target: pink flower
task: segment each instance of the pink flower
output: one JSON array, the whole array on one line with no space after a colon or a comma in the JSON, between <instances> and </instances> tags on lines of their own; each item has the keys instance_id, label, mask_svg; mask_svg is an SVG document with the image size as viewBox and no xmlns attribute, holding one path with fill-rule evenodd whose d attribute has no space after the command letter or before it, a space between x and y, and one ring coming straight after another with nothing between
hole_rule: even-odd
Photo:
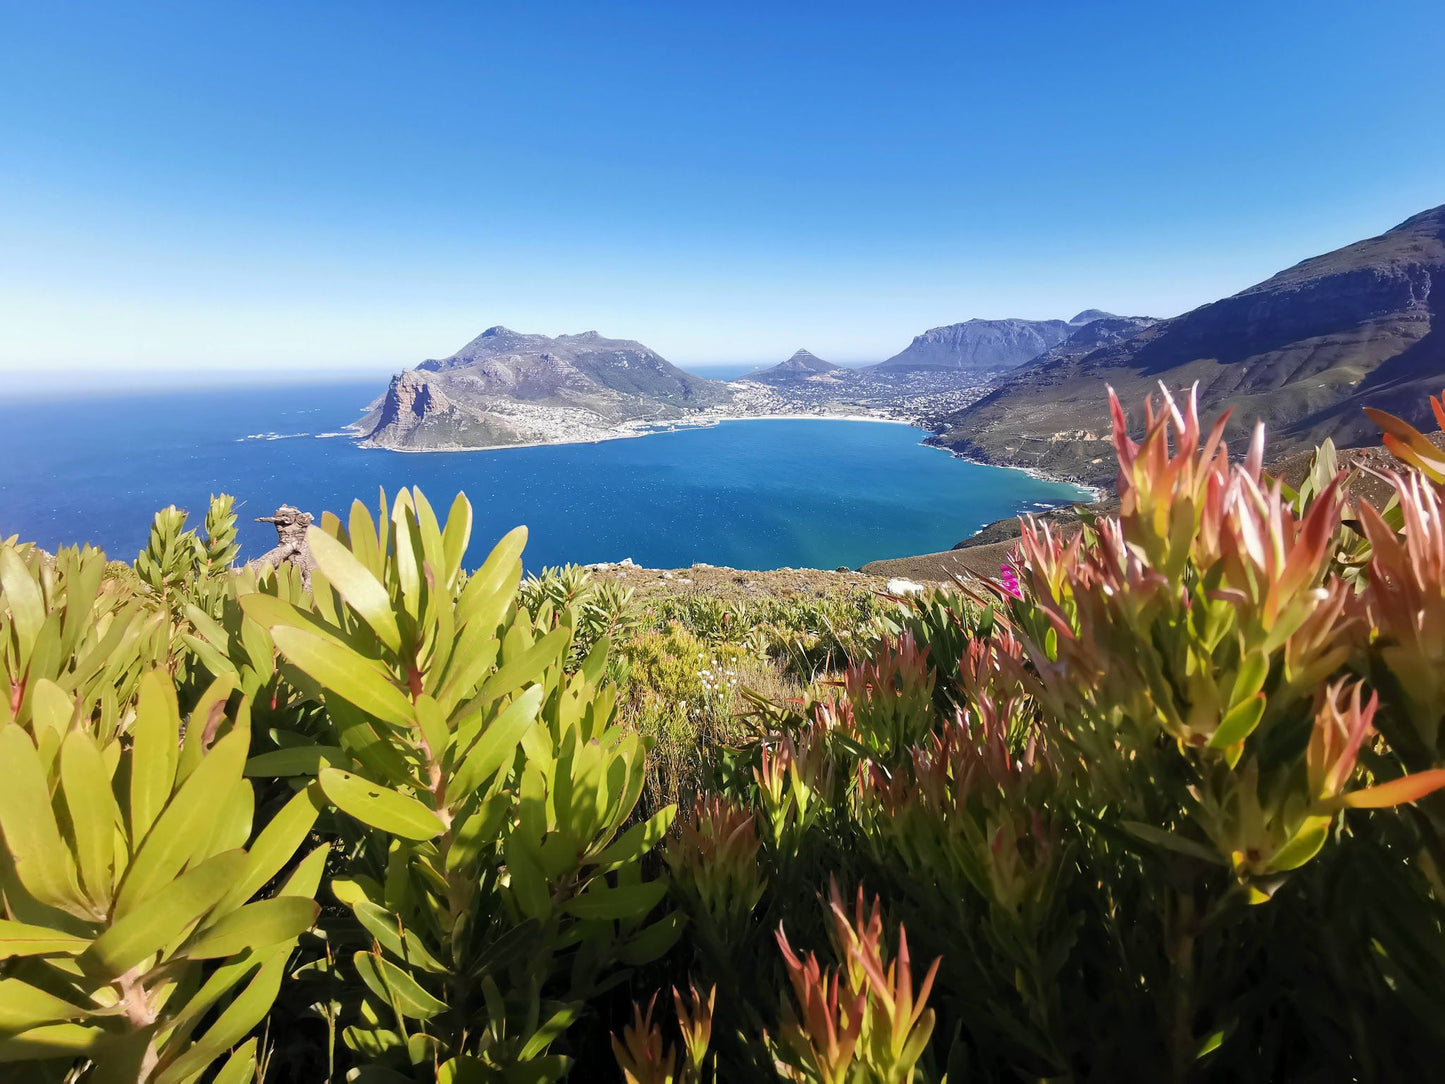
<instances>
[{"instance_id":1,"label":"pink flower","mask_svg":"<svg viewBox=\"0 0 1445 1084\"><path fill-rule=\"evenodd\" d=\"M1005 564L1000 566L1000 572L999 583L1004 593L1016 599L1023 599L1023 593L1015 571L1011 565Z\"/></svg>"}]
</instances>

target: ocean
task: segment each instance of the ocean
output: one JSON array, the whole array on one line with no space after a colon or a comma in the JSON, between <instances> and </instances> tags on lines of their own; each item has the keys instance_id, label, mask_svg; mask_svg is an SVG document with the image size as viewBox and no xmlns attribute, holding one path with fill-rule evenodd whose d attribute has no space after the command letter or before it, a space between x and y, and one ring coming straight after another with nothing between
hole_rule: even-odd
<instances>
[{"instance_id":1,"label":"ocean","mask_svg":"<svg viewBox=\"0 0 1445 1084\"><path fill-rule=\"evenodd\" d=\"M647 567L680 567L700 562L743 569L857 566L870 560L946 549L994 519L1082 499L1082 490L1015 471L971 464L919 443L925 433L905 425L829 420L756 420L599 443L452 453L411 454L361 449L340 427L356 419L381 388L372 382L19 399L0 403L0 538L14 534L48 548L89 541L117 559L131 560L145 544L153 512L170 503L189 510L198 526L210 494L228 492L238 499L244 559L274 544L274 528L252 521L283 503L343 515L358 497L375 510L378 490L418 485L442 514L458 491L466 493L475 509L470 561L479 564L495 540L518 523L529 526L527 567L632 559Z\"/></svg>"}]
</instances>

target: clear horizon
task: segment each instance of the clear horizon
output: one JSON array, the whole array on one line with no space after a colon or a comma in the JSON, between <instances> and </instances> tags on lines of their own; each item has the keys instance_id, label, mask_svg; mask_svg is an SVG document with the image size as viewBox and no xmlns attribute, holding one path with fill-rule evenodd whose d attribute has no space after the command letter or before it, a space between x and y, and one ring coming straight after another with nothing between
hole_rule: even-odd
<instances>
[{"instance_id":1,"label":"clear horizon","mask_svg":"<svg viewBox=\"0 0 1445 1084\"><path fill-rule=\"evenodd\" d=\"M1422 1L1369 9L1336 2L1173 11L1131 2L1100 7L911 5L900 11L853 5L740 6L710 13L636 5L551 7L432 5L424 16L380 3L297 10L281 5L10 8L0 23L0 288L0 370L12 390L68 375L89 388L380 376L453 351L491 324L553 334L590 330L642 341L685 369L778 362L800 347L847 365L885 359L927 328L979 317L1067 318L1083 308L1168 317L1240 290L1302 259L1378 233L1445 199L1445 92L1436 76L1445 9Z\"/></svg>"}]
</instances>

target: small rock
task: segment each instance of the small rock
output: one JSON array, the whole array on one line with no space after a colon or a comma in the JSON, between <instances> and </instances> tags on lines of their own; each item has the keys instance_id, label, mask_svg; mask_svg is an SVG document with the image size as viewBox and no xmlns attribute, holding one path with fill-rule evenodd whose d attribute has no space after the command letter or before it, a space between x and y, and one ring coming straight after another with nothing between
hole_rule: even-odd
<instances>
[{"instance_id":1,"label":"small rock","mask_svg":"<svg viewBox=\"0 0 1445 1084\"><path fill-rule=\"evenodd\" d=\"M922 595L925 589L922 585L902 578L889 580L886 586L887 593L900 596Z\"/></svg>"},{"instance_id":2,"label":"small rock","mask_svg":"<svg viewBox=\"0 0 1445 1084\"><path fill-rule=\"evenodd\" d=\"M635 562L630 556L617 563L616 567L629 569L638 567Z\"/></svg>"}]
</instances>

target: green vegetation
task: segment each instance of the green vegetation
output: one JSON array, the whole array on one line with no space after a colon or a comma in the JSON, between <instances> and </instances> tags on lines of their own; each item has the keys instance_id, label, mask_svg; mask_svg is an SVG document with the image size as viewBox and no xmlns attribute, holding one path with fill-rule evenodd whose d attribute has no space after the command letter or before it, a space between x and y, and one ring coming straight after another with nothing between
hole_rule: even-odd
<instances>
[{"instance_id":1,"label":"green vegetation","mask_svg":"<svg viewBox=\"0 0 1445 1084\"><path fill-rule=\"evenodd\" d=\"M6 1080L117 1082L624 1080L644 1084L774 1079L835 1084L984 1080L1395 1080L1431 1072L1445 1039L1445 453L1398 419L1377 416L1398 466L1388 507L1354 504L1327 445L1298 493L1262 475L1262 444L1234 462L1188 403L1150 414L1137 444L1115 408L1121 508L1068 539L1028 524L1014 565L996 585L894 600L861 593L791 601L662 596L645 603L572 567L523 579L524 530L505 536L479 570L463 570L472 509L459 497L443 520L416 491L311 529L312 591L291 570L237 571L230 498L216 499L200 532L166 508L134 566L115 566L92 548L48 555L13 539L0 543L0 834L0 1054Z\"/></svg>"}]
</instances>

